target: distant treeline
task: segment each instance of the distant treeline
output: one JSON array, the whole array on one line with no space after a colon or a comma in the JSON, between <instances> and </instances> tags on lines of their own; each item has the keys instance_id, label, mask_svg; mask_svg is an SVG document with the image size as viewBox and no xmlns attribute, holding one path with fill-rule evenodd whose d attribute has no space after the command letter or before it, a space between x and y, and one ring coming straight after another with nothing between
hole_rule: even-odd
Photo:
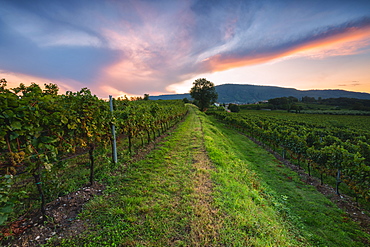
<instances>
[{"instance_id":1,"label":"distant treeline","mask_svg":"<svg viewBox=\"0 0 370 247\"><path fill-rule=\"evenodd\" d=\"M345 108L349 108L355 110L361 110L370 111L370 100L353 98L347 98L343 97L337 98L330 98L324 99L318 98L317 100L313 97L307 97L307 96L302 98L302 102L309 103L317 103L327 105L344 107Z\"/></svg>"},{"instance_id":2,"label":"distant treeline","mask_svg":"<svg viewBox=\"0 0 370 247\"><path fill-rule=\"evenodd\" d=\"M334 105L339 106L352 108L354 110L359 110L370 111L370 100L361 99L351 98L328 98L330 99L326 99L322 100L323 104L330 105Z\"/></svg>"},{"instance_id":3,"label":"distant treeline","mask_svg":"<svg viewBox=\"0 0 370 247\"><path fill-rule=\"evenodd\" d=\"M283 97L275 98L268 100L269 108L274 109L294 110L298 111L303 109L302 105L298 105L297 102L307 103L311 103L323 105L328 105L347 109L356 110L366 111L370 111L370 100L353 98L344 98L346 97L321 99L320 97L317 99L313 97L304 96L301 100L292 96L288 97Z\"/></svg>"}]
</instances>

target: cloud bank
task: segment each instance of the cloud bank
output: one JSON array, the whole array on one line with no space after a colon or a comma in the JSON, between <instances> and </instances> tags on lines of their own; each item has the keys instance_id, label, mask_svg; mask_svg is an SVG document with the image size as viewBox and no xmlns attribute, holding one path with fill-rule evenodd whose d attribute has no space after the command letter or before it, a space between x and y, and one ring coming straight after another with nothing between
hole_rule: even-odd
<instances>
[{"instance_id":1,"label":"cloud bank","mask_svg":"<svg viewBox=\"0 0 370 247\"><path fill-rule=\"evenodd\" d=\"M11 74L17 74L19 79L24 75L37 79L69 84L71 88L85 86L91 88L95 94L105 98L107 94L117 95L122 94L134 95L166 93L172 85L188 80L202 74L228 70L241 67L300 57L314 59L370 53L370 2L366 1L303 1L168 1L164 0L158 1L99 1L95 0L67 1L3 1L0 10L0 77Z\"/></svg>"}]
</instances>

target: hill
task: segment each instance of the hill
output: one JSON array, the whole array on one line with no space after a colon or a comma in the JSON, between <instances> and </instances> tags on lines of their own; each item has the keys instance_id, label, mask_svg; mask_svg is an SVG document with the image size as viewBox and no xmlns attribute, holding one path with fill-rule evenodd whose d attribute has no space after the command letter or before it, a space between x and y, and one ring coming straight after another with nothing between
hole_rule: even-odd
<instances>
[{"instance_id":1,"label":"hill","mask_svg":"<svg viewBox=\"0 0 370 247\"><path fill-rule=\"evenodd\" d=\"M331 98L338 98L342 97L347 98L370 99L370 93L365 93L355 92L343 90L299 90L292 88L286 88L274 86L266 86L234 84L225 84L216 86L216 90L219 96L218 98L218 102L223 103L253 103L279 97L285 97L292 96L300 99L305 96L317 98L321 97L322 99ZM156 100L181 99L186 98L191 99L190 94L173 94L169 95L150 96L150 100Z\"/></svg>"}]
</instances>

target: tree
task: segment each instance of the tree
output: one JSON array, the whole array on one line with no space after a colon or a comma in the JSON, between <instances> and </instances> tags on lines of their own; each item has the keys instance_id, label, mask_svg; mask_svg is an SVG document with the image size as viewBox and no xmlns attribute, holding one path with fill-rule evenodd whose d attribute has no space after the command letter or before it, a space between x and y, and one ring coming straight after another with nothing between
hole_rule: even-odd
<instances>
[{"instance_id":1,"label":"tree","mask_svg":"<svg viewBox=\"0 0 370 247\"><path fill-rule=\"evenodd\" d=\"M201 111L205 111L207 107L211 104L217 101L218 95L216 91L213 83L209 81L204 78L199 78L193 82L193 86L190 91L190 93L191 97L195 99L196 103L200 109Z\"/></svg>"},{"instance_id":2,"label":"tree","mask_svg":"<svg viewBox=\"0 0 370 247\"><path fill-rule=\"evenodd\" d=\"M292 96L288 96L290 97L284 97L269 99L268 102L271 106L272 104L272 109L284 109L290 111L292 106L295 102L298 102L298 99Z\"/></svg>"},{"instance_id":3,"label":"tree","mask_svg":"<svg viewBox=\"0 0 370 247\"><path fill-rule=\"evenodd\" d=\"M314 103L317 102L315 98L313 97L306 96L302 97L302 102L310 103Z\"/></svg>"},{"instance_id":4,"label":"tree","mask_svg":"<svg viewBox=\"0 0 370 247\"><path fill-rule=\"evenodd\" d=\"M238 105L234 104L229 104L229 105L228 109L232 112L239 112L240 111L240 107Z\"/></svg>"},{"instance_id":5,"label":"tree","mask_svg":"<svg viewBox=\"0 0 370 247\"><path fill-rule=\"evenodd\" d=\"M45 88L45 90L43 91L46 95L47 94L57 95L59 90L58 86L56 84L48 83L50 84L44 84Z\"/></svg>"}]
</instances>

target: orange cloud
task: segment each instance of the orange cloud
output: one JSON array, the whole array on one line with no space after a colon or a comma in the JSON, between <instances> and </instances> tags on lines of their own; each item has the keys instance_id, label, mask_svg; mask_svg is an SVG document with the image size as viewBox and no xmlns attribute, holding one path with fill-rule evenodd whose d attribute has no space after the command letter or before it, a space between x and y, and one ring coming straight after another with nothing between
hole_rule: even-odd
<instances>
[{"instance_id":1,"label":"orange cloud","mask_svg":"<svg viewBox=\"0 0 370 247\"><path fill-rule=\"evenodd\" d=\"M106 97L103 98L110 98L107 96L111 95L115 98L118 97L122 97L127 96L128 98L132 97L136 97L140 95L134 95L126 93L108 85L104 85L99 87L100 90L106 93Z\"/></svg>"},{"instance_id":2,"label":"orange cloud","mask_svg":"<svg viewBox=\"0 0 370 247\"><path fill-rule=\"evenodd\" d=\"M362 29L356 28L349 28L346 32L331 36L305 44L292 51L293 53L316 57L322 57L333 56L348 55L357 54L360 49L370 45L370 26Z\"/></svg>"},{"instance_id":3,"label":"orange cloud","mask_svg":"<svg viewBox=\"0 0 370 247\"><path fill-rule=\"evenodd\" d=\"M31 83L35 83L41 86L41 87L45 84L54 83L52 84L57 84L59 88L59 93L64 93L67 91L75 91L79 90L84 87L83 84L77 81L69 79L57 80L46 79L46 78L32 76L20 73L11 72L0 70L0 78L2 78L6 79L7 83L7 88L13 88L17 87L22 83L27 86L31 85Z\"/></svg>"},{"instance_id":4,"label":"orange cloud","mask_svg":"<svg viewBox=\"0 0 370 247\"><path fill-rule=\"evenodd\" d=\"M290 47L291 48L279 49L275 51L253 55L247 55L239 57L227 56L220 54L216 55L204 60L205 63L210 71L222 71L234 68L239 67L264 63L274 60L290 57L304 56L316 58L322 58L330 56L350 55L359 53L359 50L370 45L370 25L365 26L367 27L361 28L352 27L346 29L342 32L329 35L322 35L322 37L312 39Z\"/></svg>"}]
</instances>

